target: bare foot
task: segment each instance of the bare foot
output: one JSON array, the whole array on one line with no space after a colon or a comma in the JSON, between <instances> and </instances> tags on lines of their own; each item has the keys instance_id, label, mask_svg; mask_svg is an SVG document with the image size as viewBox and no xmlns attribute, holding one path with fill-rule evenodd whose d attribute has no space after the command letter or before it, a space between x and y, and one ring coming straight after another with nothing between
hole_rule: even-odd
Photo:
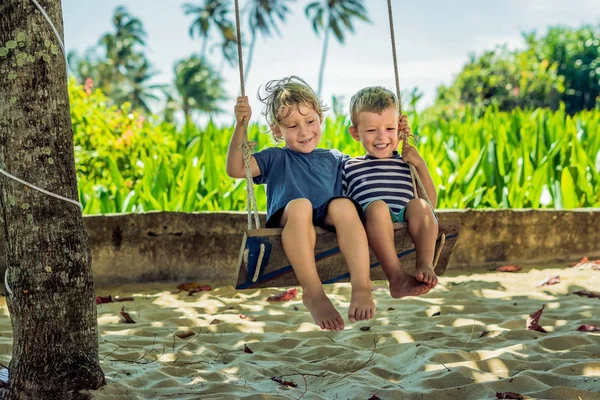
<instances>
[{"instance_id":1,"label":"bare foot","mask_svg":"<svg viewBox=\"0 0 600 400\"><path fill-rule=\"evenodd\" d=\"M344 330L344 322L341 316L323 291L317 293L313 295L304 291L302 299L303 303L310 312L315 322L321 329L325 329L335 331Z\"/></svg>"},{"instance_id":2,"label":"bare foot","mask_svg":"<svg viewBox=\"0 0 600 400\"><path fill-rule=\"evenodd\" d=\"M416 264L416 272L415 277L417 281L422 282L428 285L433 288L437 285L438 279L431 264Z\"/></svg>"},{"instance_id":3,"label":"bare foot","mask_svg":"<svg viewBox=\"0 0 600 400\"><path fill-rule=\"evenodd\" d=\"M370 287L358 288L353 287L352 290L350 306L348 312L348 317L351 322L355 322L358 320L367 320L373 318L375 311L375 306Z\"/></svg>"},{"instance_id":4,"label":"bare foot","mask_svg":"<svg viewBox=\"0 0 600 400\"><path fill-rule=\"evenodd\" d=\"M400 298L408 296L419 296L427 293L433 288L425 283L419 281L414 277L409 275L400 268L399 271L396 275L389 278L390 295L394 298Z\"/></svg>"}]
</instances>

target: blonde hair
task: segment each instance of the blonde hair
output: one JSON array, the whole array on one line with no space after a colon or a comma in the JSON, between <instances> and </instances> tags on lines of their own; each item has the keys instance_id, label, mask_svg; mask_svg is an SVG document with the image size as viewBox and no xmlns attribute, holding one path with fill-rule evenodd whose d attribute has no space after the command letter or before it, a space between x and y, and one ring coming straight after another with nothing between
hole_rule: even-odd
<instances>
[{"instance_id":1,"label":"blonde hair","mask_svg":"<svg viewBox=\"0 0 600 400\"><path fill-rule=\"evenodd\" d=\"M274 126L279 125L283 119L287 117L298 106L303 105L314 110L322 121L323 113L328 110L311 87L302 79L293 75L280 79L270 81L259 89L258 99L265 104L262 113L265 117L272 131ZM281 141L282 139L273 134L275 141ZM285 109L286 112L282 114Z\"/></svg>"},{"instance_id":2,"label":"blonde hair","mask_svg":"<svg viewBox=\"0 0 600 400\"><path fill-rule=\"evenodd\" d=\"M399 108L397 99L393 92L381 86L374 86L361 89L356 94L352 96L350 103L350 116L352 125L357 126L358 116L361 112L381 113L389 108L393 108L397 113Z\"/></svg>"}]
</instances>

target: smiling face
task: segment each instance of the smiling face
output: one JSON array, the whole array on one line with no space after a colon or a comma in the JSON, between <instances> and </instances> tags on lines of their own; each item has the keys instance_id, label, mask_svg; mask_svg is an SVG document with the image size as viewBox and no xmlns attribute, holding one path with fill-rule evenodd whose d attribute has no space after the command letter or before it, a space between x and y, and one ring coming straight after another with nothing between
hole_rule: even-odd
<instances>
[{"instance_id":1,"label":"smiling face","mask_svg":"<svg viewBox=\"0 0 600 400\"><path fill-rule=\"evenodd\" d=\"M359 113L356 119L356 123L349 128L349 132L355 140L360 141L363 146L369 155L378 158L387 158L392 157L393 153L398 147L398 121L399 123L398 113L395 108L389 107L380 113L364 111Z\"/></svg>"},{"instance_id":2,"label":"smiling face","mask_svg":"<svg viewBox=\"0 0 600 400\"><path fill-rule=\"evenodd\" d=\"M276 137L282 138L285 142L287 147L295 151L303 153L310 153L316 148L322 136L321 125L321 121L318 113L313 109L305 105L300 104L290 111L285 109L280 111L283 118L281 118L279 123L272 128Z\"/></svg>"}]
</instances>

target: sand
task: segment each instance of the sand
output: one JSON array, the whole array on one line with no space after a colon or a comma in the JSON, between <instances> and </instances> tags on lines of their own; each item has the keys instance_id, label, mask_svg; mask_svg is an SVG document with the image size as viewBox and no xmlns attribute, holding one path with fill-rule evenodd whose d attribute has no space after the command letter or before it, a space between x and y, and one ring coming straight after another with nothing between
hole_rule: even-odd
<instances>
[{"instance_id":1,"label":"sand","mask_svg":"<svg viewBox=\"0 0 600 400\"><path fill-rule=\"evenodd\" d=\"M374 282L377 313L373 320L352 324L347 321L343 332L320 331L302 304L300 287L295 300L278 303L267 302L266 298L282 289L266 289L237 292L232 288L220 288L191 295L176 292L177 283L99 288L98 295L134 296L134 302L98 304L101 365L106 375L107 386L92 393L96 399L471 399L494 399L497 392L517 392L537 399L600 399L600 332L590 333L576 331L583 324L600 326L600 299L583 297L571 294L579 290L600 290L600 272L589 268L524 269L519 273L481 272L442 277L439 286L425 296L396 300L389 297L386 282ZM350 297L349 284L327 285L327 292L342 315L346 315ZM11 349L10 341L11 331L6 306L3 302L4 316L0 321L1 362L8 365ZM539 323L548 333L526 330L527 316L540 308L546 306ZM552 286L536 287L545 277L560 275L561 282ZM119 313L123 305L136 323L122 323ZM295 388L279 384L272 377L297 384ZM176 334L189 331L193 336L181 339Z\"/></svg>"}]
</instances>

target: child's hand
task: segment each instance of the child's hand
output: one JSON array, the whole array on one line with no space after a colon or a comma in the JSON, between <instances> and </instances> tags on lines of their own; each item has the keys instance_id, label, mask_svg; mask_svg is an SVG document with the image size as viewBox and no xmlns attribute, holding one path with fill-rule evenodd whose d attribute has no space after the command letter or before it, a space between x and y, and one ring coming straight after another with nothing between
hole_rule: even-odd
<instances>
[{"instance_id":1,"label":"child's hand","mask_svg":"<svg viewBox=\"0 0 600 400\"><path fill-rule=\"evenodd\" d=\"M411 133L411 129L409 125L407 116L405 114L401 114L398 124L398 129L399 137L402 141L403 140L407 138L410 137Z\"/></svg>"},{"instance_id":2,"label":"child's hand","mask_svg":"<svg viewBox=\"0 0 600 400\"><path fill-rule=\"evenodd\" d=\"M252 114L252 110L248 103L248 96L238 96L237 99L237 103L234 109L235 114L237 123L241 123L245 120L246 123L248 123Z\"/></svg>"},{"instance_id":3,"label":"child's hand","mask_svg":"<svg viewBox=\"0 0 600 400\"><path fill-rule=\"evenodd\" d=\"M408 142L404 140L402 148L402 159L406 162L411 164L415 166L415 168L419 168L425 165L425 161L418 152L416 148L408 143Z\"/></svg>"}]
</instances>

